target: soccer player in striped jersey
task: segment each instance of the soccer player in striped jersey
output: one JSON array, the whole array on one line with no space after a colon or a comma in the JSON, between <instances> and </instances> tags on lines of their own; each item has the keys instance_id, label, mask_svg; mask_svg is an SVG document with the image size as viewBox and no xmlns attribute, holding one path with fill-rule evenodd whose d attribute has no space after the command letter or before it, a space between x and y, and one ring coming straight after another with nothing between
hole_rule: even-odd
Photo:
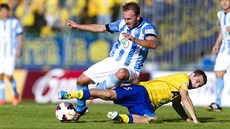
<instances>
[{"instance_id":1,"label":"soccer player in striped jersey","mask_svg":"<svg viewBox=\"0 0 230 129\"><path fill-rule=\"evenodd\" d=\"M104 100L113 100L114 103L127 107L130 114L119 114L117 111L108 113L108 118L124 123L149 123L157 119L155 114L155 110L164 104L171 102L174 109L185 121L189 122L200 123L197 118L193 104L188 94L188 90L193 89L199 88L207 83L207 77L205 73L201 70L196 70L189 75L182 73L173 74L154 79L146 82L142 82L138 85L133 85L120 87L110 90L99 90L95 89L87 90L82 90L75 92L71 92L59 91L59 99L69 99L76 98L84 100L89 99L100 98ZM184 106L190 114L191 118L187 115L181 103L182 102Z\"/></svg>"},{"instance_id":2,"label":"soccer player in striped jersey","mask_svg":"<svg viewBox=\"0 0 230 129\"><path fill-rule=\"evenodd\" d=\"M71 20L66 19L67 25L69 27L81 30L89 31L94 32L108 32L112 33L116 32L120 32L118 40L113 46L111 51L109 57L95 64L86 70L77 80L77 90L84 90L88 89L88 84L98 84L97 89L109 89L113 87L122 83L136 83L140 72L143 68L143 64L146 58L148 53L148 49L155 49L157 46L156 42L157 34L155 26L150 23L140 16L140 9L137 3L133 2L128 2L123 7L123 19L105 25L101 24L90 24L84 25L78 24ZM83 113L87 110L84 100L77 100L77 114L75 118L76 122Z\"/></svg>"},{"instance_id":3,"label":"soccer player in striped jersey","mask_svg":"<svg viewBox=\"0 0 230 129\"><path fill-rule=\"evenodd\" d=\"M215 98L215 102L206 107L207 110L212 111L220 111L222 110L222 106L221 102L222 98L222 94L224 87L224 76L227 71L230 67L230 12L230 0L221 0L220 3L223 10L219 11L217 14L219 21L220 27L220 31L212 51L215 55L218 51L218 55L217 55L215 64L214 69L216 77Z\"/></svg>"},{"instance_id":4,"label":"soccer player in striped jersey","mask_svg":"<svg viewBox=\"0 0 230 129\"><path fill-rule=\"evenodd\" d=\"M12 105L16 106L19 102L19 96L17 91L16 82L14 78L13 77L13 73L15 69L15 66L16 58L20 58L22 51L23 38L22 34L23 30L18 20L12 17L10 17L10 9L8 5L6 4L1 4L0 7L1 16L0 23L0 105L2 105L6 103L5 94L5 88L4 75L9 79L13 90L13 94L14 96L12 100Z\"/></svg>"}]
</instances>

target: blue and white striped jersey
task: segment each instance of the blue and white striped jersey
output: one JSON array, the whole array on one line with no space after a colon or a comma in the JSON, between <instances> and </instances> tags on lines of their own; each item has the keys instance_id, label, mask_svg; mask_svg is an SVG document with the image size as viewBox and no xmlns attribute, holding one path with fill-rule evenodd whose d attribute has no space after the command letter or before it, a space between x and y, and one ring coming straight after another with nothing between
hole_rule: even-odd
<instances>
[{"instance_id":1,"label":"blue and white striped jersey","mask_svg":"<svg viewBox=\"0 0 230 129\"><path fill-rule=\"evenodd\" d=\"M141 19L141 24L137 27L130 30L126 24L124 20L125 19L115 21L115 22L106 25L107 32L108 31L112 33L115 32L120 32L119 39L118 37L118 42L114 43L114 44L110 53L110 57L114 59L125 66L127 66L138 72L139 72L142 70L144 61L147 57L148 52L148 48L146 48L131 41L127 39L126 40L122 34L124 32L130 34L137 39L144 40L149 36L153 36L157 37L157 33L154 25L153 25L147 21L142 18Z\"/></svg>"},{"instance_id":2,"label":"blue and white striped jersey","mask_svg":"<svg viewBox=\"0 0 230 129\"><path fill-rule=\"evenodd\" d=\"M18 40L17 36L21 34L22 34L23 30L18 20L14 18L10 18L6 21L2 21L4 20L0 19L0 56L3 57L8 57L15 56L18 48Z\"/></svg>"},{"instance_id":3,"label":"blue and white striped jersey","mask_svg":"<svg viewBox=\"0 0 230 129\"><path fill-rule=\"evenodd\" d=\"M224 53L230 55L230 35L228 31L227 33L226 27L229 26L230 26L230 13L224 13L224 11L222 10L217 13L217 14L219 21L222 33L222 42L219 52Z\"/></svg>"}]
</instances>

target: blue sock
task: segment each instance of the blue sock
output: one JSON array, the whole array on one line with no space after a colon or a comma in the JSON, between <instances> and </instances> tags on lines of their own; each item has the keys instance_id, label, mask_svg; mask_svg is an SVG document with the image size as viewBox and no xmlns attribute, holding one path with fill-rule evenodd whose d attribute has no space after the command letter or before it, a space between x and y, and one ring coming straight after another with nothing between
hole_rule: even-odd
<instances>
[{"instance_id":1,"label":"blue sock","mask_svg":"<svg viewBox=\"0 0 230 129\"><path fill-rule=\"evenodd\" d=\"M83 96L81 100L86 100L90 98L90 91L88 90L83 90Z\"/></svg>"},{"instance_id":2,"label":"blue sock","mask_svg":"<svg viewBox=\"0 0 230 129\"><path fill-rule=\"evenodd\" d=\"M0 83L0 99L4 101L6 100L5 97L5 85L4 81L1 80Z\"/></svg>"},{"instance_id":3,"label":"blue sock","mask_svg":"<svg viewBox=\"0 0 230 129\"><path fill-rule=\"evenodd\" d=\"M131 114L126 115L129 117L129 122L127 123L130 123L128 124L133 123L133 118L132 114Z\"/></svg>"},{"instance_id":4,"label":"blue sock","mask_svg":"<svg viewBox=\"0 0 230 129\"><path fill-rule=\"evenodd\" d=\"M10 82L13 92L14 96L18 96L17 88L16 85L16 81L15 80L11 80Z\"/></svg>"},{"instance_id":5,"label":"blue sock","mask_svg":"<svg viewBox=\"0 0 230 129\"><path fill-rule=\"evenodd\" d=\"M97 89L101 90L105 89L109 89L115 86L116 85L121 83L121 81L116 78L115 74L110 75L112 76L108 76L110 77L100 83L96 88Z\"/></svg>"},{"instance_id":6,"label":"blue sock","mask_svg":"<svg viewBox=\"0 0 230 129\"><path fill-rule=\"evenodd\" d=\"M224 88L224 79L222 78L217 78L216 81L216 87L215 91L216 99L215 103L221 107L221 104L222 92Z\"/></svg>"},{"instance_id":7,"label":"blue sock","mask_svg":"<svg viewBox=\"0 0 230 129\"><path fill-rule=\"evenodd\" d=\"M76 111L79 112L81 112L86 105L86 100L81 100L77 99L77 107ZM84 90L82 91L87 90L88 90L88 86L77 86L77 90Z\"/></svg>"}]
</instances>

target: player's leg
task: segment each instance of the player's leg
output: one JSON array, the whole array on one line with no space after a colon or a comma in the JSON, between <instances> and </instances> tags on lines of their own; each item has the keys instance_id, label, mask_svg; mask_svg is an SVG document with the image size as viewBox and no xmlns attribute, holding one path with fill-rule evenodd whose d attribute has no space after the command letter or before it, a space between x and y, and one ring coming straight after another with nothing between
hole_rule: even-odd
<instances>
[{"instance_id":1,"label":"player's leg","mask_svg":"<svg viewBox=\"0 0 230 129\"><path fill-rule=\"evenodd\" d=\"M219 53L216 59L216 63L214 67L215 75L216 75L215 92L215 103L211 103L210 105L206 107L207 110L212 111L221 111L222 109L221 101L222 99L222 94L224 87L224 75L226 72L226 71L230 66L230 61L229 56L221 53Z\"/></svg>"},{"instance_id":2,"label":"player's leg","mask_svg":"<svg viewBox=\"0 0 230 129\"><path fill-rule=\"evenodd\" d=\"M134 124L137 123L151 123L151 122L156 120L158 118L155 116L151 117L153 116L143 116L132 114L133 118L133 122Z\"/></svg>"},{"instance_id":3,"label":"player's leg","mask_svg":"<svg viewBox=\"0 0 230 129\"><path fill-rule=\"evenodd\" d=\"M12 105L16 106L17 105L18 105L20 101L19 100L19 95L17 91L17 87L15 79L14 80L13 75L15 68L15 57L8 57L7 60L4 61L8 63L6 63L7 65L7 67L5 67L5 72L4 72L6 76L10 82L10 84L12 88L13 94L14 96L12 100Z\"/></svg>"},{"instance_id":4,"label":"player's leg","mask_svg":"<svg viewBox=\"0 0 230 129\"><path fill-rule=\"evenodd\" d=\"M12 86L13 94L14 96L12 100L12 104L13 106L17 106L18 105L20 101L19 96L17 89L17 85L15 80L12 75L6 75L6 76L10 82L11 88Z\"/></svg>"},{"instance_id":5,"label":"player's leg","mask_svg":"<svg viewBox=\"0 0 230 129\"><path fill-rule=\"evenodd\" d=\"M108 118L119 122L126 123L149 123L149 121L156 117L153 111L154 111L154 109L149 98L147 90L142 86L140 85L137 85L133 86L126 86L113 89L116 91L117 96L115 100L114 101L115 104L118 104L127 107L130 113L131 114L120 114L117 112L109 112L107 116L108 116Z\"/></svg>"},{"instance_id":6,"label":"player's leg","mask_svg":"<svg viewBox=\"0 0 230 129\"><path fill-rule=\"evenodd\" d=\"M77 82L77 90L87 90L89 84L96 84L100 82L106 77L108 77L109 74L114 71L115 66L112 62L111 59L107 58L97 63L90 67L85 71L83 73L78 79ZM86 100L82 100L78 99L77 102L77 112L79 112L79 114L83 114L83 112L87 110L86 103L85 105ZM77 115L75 116L79 116L81 115Z\"/></svg>"},{"instance_id":7,"label":"player's leg","mask_svg":"<svg viewBox=\"0 0 230 129\"><path fill-rule=\"evenodd\" d=\"M6 61L5 57L0 56L0 63L1 61L0 66L0 105L2 105L6 104L5 92L5 88L4 75L6 64L5 60Z\"/></svg>"},{"instance_id":8,"label":"player's leg","mask_svg":"<svg viewBox=\"0 0 230 129\"><path fill-rule=\"evenodd\" d=\"M6 104L5 93L5 84L3 78L4 80L4 74L2 74L4 73L0 74L0 105L2 105ZM0 65L1 65L1 64L0 63Z\"/></svg>"},{"instance_id":9,"label":"player's leg","mask_svg":"<svg viewBox=\"0 0 230 129\"><path fill-rule=\"evenodd\" d=\"M88 90L81 90L74 92L72 92L60 91L58 96L59 96L60 99L71 99L75 98L81 100L85 100L99 98L105 100L115 100L116 98L116 91L114 90L101 90L95 89L92 89Z\"/></svg>"},{"instance_id":10,"label":"player's leg","mask_svg":"<svg viewBox=\"0 0 230 129\"><path fill-rule=\"evenodd\" d=\"M225 71L215 71L216 79L216 87L215 94L216 98L215 102L220 108L221 106L222 94L224 87L224 74L227 72Z\"/></svg>"},{"instance_id":11,"label":"player's leg","mask_svg":"<svg viewBox=\"0 0 230 129\"><path fill-rule=\"evenodd\" d=\"M110 89L117 85L120 85L122 83L130 83L130 84L134 82L138 77L138 73L137 73L134 71L128 68L119 68L116 72L112 74L105 80L97 86L97 89Z\"/></svg>"},{"instance_id":12,"label":"player's leg","mask_svg":"<svg viewBox=\"0 0 230 129\"><path fill-rule=\"evenodd\" d=\"M156 120L157 118L155 115L154 117L148 116L143 116L135 114L120 114L116 111L112 112L108 112L107 117L110 119L116 121L114 122L129 124L146 123L151 123L151 122Z\"/></svg>"},{"instance_id":13,"label":"player's leg","mask_svg":"<svg viewBox=\"0 0 230 129\"><path fill-rule=\"evenodd\" d=\"M128 80L130 75L129 76L129 72L128 69L124 68L120 68L116 73L112 73L108 78L100 83L97 87L97 89L109 89L117 85L118 85L123 81L124 81Z\"/></svg>"},{"instance_id":14,"label":"player's leg","mask_svg":"<svg viewBox=\"0 0 230 129\"><path fill-rule=\"evenodd\" d=\"M83 74L79 77L78 78L76 84L77 86L76 87L78 91L84 90L88 90L88 85L94 83L89 77ZM88 109L86 106L86 101L84 100L77 99L76 102L77 100L76 112L77 112L74 118L75 121L79 120L80 117L84 114L85 114L85 113Z\"/></svg>"}]
</instances>

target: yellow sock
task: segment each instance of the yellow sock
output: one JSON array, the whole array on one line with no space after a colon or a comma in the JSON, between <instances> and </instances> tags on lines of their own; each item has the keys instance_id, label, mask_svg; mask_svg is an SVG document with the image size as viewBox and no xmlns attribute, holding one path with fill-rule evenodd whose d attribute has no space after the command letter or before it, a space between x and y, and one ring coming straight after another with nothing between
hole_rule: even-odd
<instances>
[{"instance_id":1,"label":"yellow sock","mask_svg":"<svg viewBox=\"0 0 230 129\"><path fill-rule=\"evenodd\" d=\"M73 98L82 99L83 95L83 91L81 90L80 90L76 92L69 92L69 93L72 99Z\"/></svg>"},{"instance_id":2,"label":"yellow sock","mask_svg":"<svg viewBox=\"0 0 230 129\"><path fill-rule=\"evenodd\" d=\"M127 114L119 114L119 115L121 118L123 123L128 124L129 122L129 118Z\"/></svg>"}]
</instances>

